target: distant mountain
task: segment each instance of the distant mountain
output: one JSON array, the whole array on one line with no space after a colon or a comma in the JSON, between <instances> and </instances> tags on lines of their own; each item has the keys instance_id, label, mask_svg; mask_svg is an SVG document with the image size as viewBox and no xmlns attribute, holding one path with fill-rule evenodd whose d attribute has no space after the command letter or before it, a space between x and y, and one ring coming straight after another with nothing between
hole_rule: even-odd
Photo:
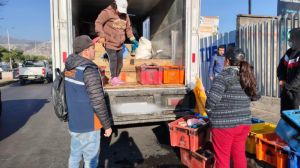
<instances>
[{"instance_id":1,"label":"distant mountain","mask_svg":"<svg viewBox=\"0 0 300 168\"><path fill-rule=\"evenodd\" d=\"M12 38L10 38L10 46L11 50L19 50L24 51L25 56L26 55L39 56L45 56L50 58L52 54L52 43L51 41L45 42L36 41L32 40L23 40ZM0 36L0 45L8 49L7 38L8 37L2 36Z\"/></svg>"},{"instance_id":2,"label":"distant mountain","mask_svg":"<svg viewBox=\"0 0 300 168\"><path fill-rule=\"evenodd\" d=\"M25 44L38 42L36 43L42 43L42 42L34 40L32 40L18 39L11 37L10 38L10 44ZM5 36L0 36L0 44L7 44L8 42L8 38Z\"/></svg>"}]
</instances>

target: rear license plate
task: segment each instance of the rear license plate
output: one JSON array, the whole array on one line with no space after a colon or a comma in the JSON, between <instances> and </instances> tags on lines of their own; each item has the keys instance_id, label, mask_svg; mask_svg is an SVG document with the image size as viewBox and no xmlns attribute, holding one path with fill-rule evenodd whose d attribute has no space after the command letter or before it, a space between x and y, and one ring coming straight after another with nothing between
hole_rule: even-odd
<instances>
[{"instance_id":1,"label":"rear license plate","mask_svg":"<svg viewBox=\"0 0 300 168\"><path fill-rule=\"evenodd\" d=\"M31 75L29 76L27 77L33 79L36 77Z\"/></svg>"}]
</instances>

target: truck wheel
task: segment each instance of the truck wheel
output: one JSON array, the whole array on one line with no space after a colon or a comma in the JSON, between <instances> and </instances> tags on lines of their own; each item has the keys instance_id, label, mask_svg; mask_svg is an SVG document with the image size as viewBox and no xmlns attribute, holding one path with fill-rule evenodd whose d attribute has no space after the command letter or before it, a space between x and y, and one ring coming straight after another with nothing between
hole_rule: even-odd
<instances>
[{"instance_id":1,"label":"truck wheel","mask_svg":"<svg viewBox=\"0 0 300 168\"><path fill-rule=\"evenodd\" d=\"M49 77L51 82L53 82L53 76L52 75Z\"/></svg>"},{"instance_id":2,"label":"truck wheel","mask_svg":"<svg viewBox=\"0 0 300 168\"><path fill-rule=\"evenodd\" d=\"M45 79L43 79L44 83L44 84L48 84L50 80L49 76L47 75L49 74L47 74Z\"/></svg>"},{"instance_id":3,"label":"truck wheel","mask_svg":"<svg viewBox=\"0 0 300 168\"><path fill-rule=\"evenodd\" d=\"M26 81L22 80L20 80L20 84L23 85L25 85Z\"/></svg>"},{"instance_id":4,"label":"truck wheel","mask_svg":"<svg viewBox=\"0 0 300 168\"><path fill-rule=\"evenodd\" d=\"M44 84L48 84L49 82L49 78L45 78L47 79L43 79Z\"/></svg>"}]
</instances>

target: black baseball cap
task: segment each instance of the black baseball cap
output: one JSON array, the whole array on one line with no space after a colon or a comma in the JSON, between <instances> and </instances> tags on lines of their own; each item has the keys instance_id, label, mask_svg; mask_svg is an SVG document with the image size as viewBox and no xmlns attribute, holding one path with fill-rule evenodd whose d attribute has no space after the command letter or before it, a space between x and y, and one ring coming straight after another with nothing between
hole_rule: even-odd
<instances>
[{"instance_id":1,"label":"black baseball cap","mask_svg":"<svg viewBox=\"0 0 300 168\"><path fill-rule=\"evenodd\" d=\"M99 37L96 38L92 40L89 36L85 35L83 35L78 37L74 40L73 45L73 51L77 54L88 48L92 45L96 43L99 39Z\"/></svg>"}]
</instances>

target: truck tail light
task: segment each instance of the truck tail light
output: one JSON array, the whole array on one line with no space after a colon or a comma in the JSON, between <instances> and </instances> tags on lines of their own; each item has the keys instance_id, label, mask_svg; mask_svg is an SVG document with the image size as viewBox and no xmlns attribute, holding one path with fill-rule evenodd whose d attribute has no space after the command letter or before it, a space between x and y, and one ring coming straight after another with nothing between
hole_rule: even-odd
<instances>
[{"instance_id":1,"label":"truck tail light","mask_svg":"<svg viewBox=\"0 0 300 168\"><path fill-rule=\"evenodd\" d=\"M192 55L192 63L195 63L195 58L196 56L194 52Z\"/></svg>"},{"instance_id":2,"label":"truck tail light","mask_svg":"<svg viewBox=\"0 0 300 168\"><path fill-rule=\"evenodd\" d=\"M17 75L19 75L19 69L17 69Z\"/></svg>"},{"instance_id":3,"label":"truck tail light","mask_svg":"<svg viewBox=\"0 0 300 168\"><path fill-rule=\"evenodd\" d=\"M170 106L174 106L183 105L184 103L184 102L183 98L168 98L167 101L167 105Z\"/></svg>"},{"instance_id":4,"label":"truck tail light","mask_svg":"<svg viewBox=\"0 0 300 168\"><path fill-rule=\"evenodd\" d=\"M45 73L45 69L43 67L42 72L43 76Z\"/></svg>"}]
</instances>

